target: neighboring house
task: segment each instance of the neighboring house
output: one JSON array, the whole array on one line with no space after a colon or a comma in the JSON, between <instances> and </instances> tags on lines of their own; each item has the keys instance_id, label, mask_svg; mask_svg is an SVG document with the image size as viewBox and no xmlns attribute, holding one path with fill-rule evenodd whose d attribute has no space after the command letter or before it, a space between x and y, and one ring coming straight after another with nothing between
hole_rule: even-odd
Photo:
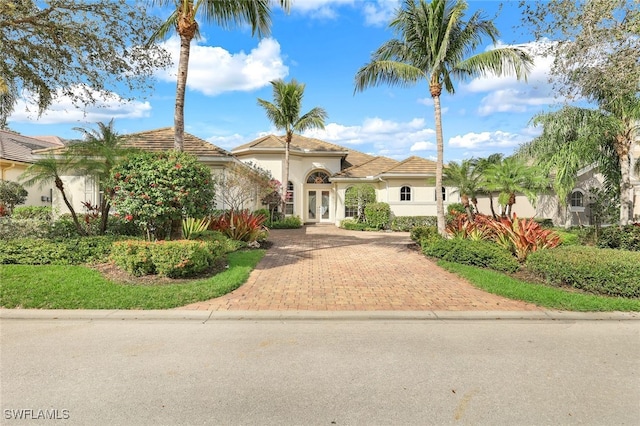
<instances>
[{"instance_id":1,"label":"neighboring house","mask_svg":"<svg viewBox=\"0 0 640 426\"><path fill-rule=\"evenodd\" d=\"M37 150L54 148L64 146L63 142L60 138L51 136L45 137L28 137L10 131L0 130L0 180L19 182L19 178L26 169L37 160L33 153ZM24 186L29 193L24 205L29 206L50 206L53 194L53 183L49 183L41 188L37 186Z\"/></svg>"},{"instance_id":2,"label":"neighboring house","mask_svg":"<svg viewBox=\"0 0 640 426\"><path fill-rule=\"evenodd\" d=\"M290 147L290 158L288 192L285 211L286 215L297 215L306 223L332 223L338 225L343 218L355 216L355 210L347 208L344 203L346 191L354 185L364 183L372 185L376 192L376 200L390 204L392 213L396 216L436 216L436 192L433 183L435 176L435 162L413 156L401 162L385 157L376 157L316 139L294 135ZM269 171L275 179L282 181L284 162L285 136L268 135L233 149L232 154L242 161L250 161ZM459 202L459 197L454 194L453 188L445 188L439 192L445 199L445 203Z\"/></svg>"}]
</instances>

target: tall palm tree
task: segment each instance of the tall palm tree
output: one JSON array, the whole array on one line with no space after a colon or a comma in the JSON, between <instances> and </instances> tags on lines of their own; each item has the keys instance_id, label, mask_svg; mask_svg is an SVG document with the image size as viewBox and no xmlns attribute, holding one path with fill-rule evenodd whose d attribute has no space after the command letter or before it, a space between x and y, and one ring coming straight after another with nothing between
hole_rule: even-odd
<instances>
[{"instance_id":1,"label":"tall palm tree","mask_svg":"<svg viewBox=\"0 0 640 426\"><path fill-rule=\"evenodd\" d=\"M524 193L534 206L539 193L547 191L548 183L548 179L546 174L540 167L527 165L522 159L514 156L505 158L499 163L490 165L484 170L486 186L488 190L498 192L498 201L502 208L501 216L505 218L512 218L513 206L516 202L516 193Z\"/></svg>"},{"instance_id":2,"label":"tall palm tree","mask_svg":"<svg viewBox=\"0 0 640 426\"><path fill-rule=\"evenodd\" d=\"M450 162L443 172L443 184L446 186L452 186L457 188L456 191L460 194L461 202L465 208L470 222L474 220L473 210L477 211L477 196L480 191L481 175L477 169L475 160L466 159L460 163L454 162ZM474 206L474 209L471 208L471 202Z\"/></svg>"},{"instance_id":3,"label":"tall palm tree","mask_svg":"<svg viewBox=\"0 0 640 426\"><path fill-rule=\"evenodd\" d=\"M324 128L324 122L327 117L327 112L322 108L316 107L301 116L302 100L304 93L305 85L297 82L294 78L291 82L287 83L281 79L271 81L273 88L273 103L267 101L259 98L257 103L264 108L269 119L273 123L276 128L281 129L285 131L285 157L282 188L283 188L282 201L283 212L285 207L289 175L289 165L290 145L294 132L299 133L309 129L318 128Z\"/></svg>"},{"instance_id":4,"label":"tall palm tree","mask_svg":"<svg viewBox=\"0 0 640 426\"><path fill-rule=\"evenodd\" d=\"M494 208L493 191L487 187L486 170L489 166L496 164L500 164L503 158L503 154L499 153L494 153L485 158L480 158L475 161L475 168L480 175L479 192L488 195L489 199L490 206L490 210L494 219L497 219L497 215Z\"/></svg>"},{"instance_id":5,"label":"tall palm tree","mask_svg":"<svg viewBox=\"0 0 640 426\"><path fill-rule=\"evenodd\" d=\"M99 204L101 219L99 234L104 234L106 230L113 191L108 184L112 168L118 160L129 153L137 151L136 149L128 148L125 144L126 140L124 136L118 134L114 128L114 120L112 119L106 124L102 122L97 123L98 129L90 129L78 127L73 128L82 134L82 140L70 145L67 153L73 160L77 169L87 175L94 177L99 187L104 192Z\"/></svg>"},{"instance_id":6,"label":"tall palm tree","mask_svg":"<svg viewBox=\"0 0 640 426\"><path fill-rule=\"evenodd\" d=\"M176 8L169 17L151 38L150 42L166 38L175 30L180 38L180 53L178 66L174 122L175 141L174 146L176 150L182 151L184 146L184 112L185 96L191 41L195 38L200 38L199 27L196 17L207 23L212 23L227 28L250 24L252 35L267 36L270 32L271 21L270 16L271 10L270 6L271 0L150 0L153 5L164 7L168 5ZM290 0L279 0L280 4L285 10L289 9Z\"/></svg>"},{"instance_id":7,"label":"tall palm tree","mask_svg":"<svg viewBox=\"0 0 640 426\"><path fill-rule=\"evenodd\" d=\"M70 169L69 161L63 155L62 159L56 158L52 155L48 156L40 159L30 165L20 177L19 180L28 186L38 185L40 189L45 184L53 181L55 186L61 193L63 200L70 212L74 224L78 233L82 236L88 235L80 223L74 208L67 196L61 175L66 170Z\"/></svg>"},{"instance_id":8,"label":"tall palm tree","mask_svg":"<svg viewBox=\"0 0 640 426\"><path fill-rule=\"evenodd\" d=\"M503 75L514 74L518 79L525 78L532 64L532 58L520 48L498 48L467 56L480 46L483 37L488 37L495 45L500 34L492 22L484 19L480 11L475 12L467 22L463 20L467 7L466 0L403 0L402 5L389 25L397 34L397 38L388 41L372 54L371 61L357 72L355 82L356 92L383 83L404 86L413 85L421 81L427 81L434 105L437 148L436 189L442 188L443 164L443 141L440 96L443 88L452 95L455 91L453 81L491 74ZM441 197L437 197L437 223L439 232L444 235L445 230L444 206Z\"/></svg>"}]
</instances>

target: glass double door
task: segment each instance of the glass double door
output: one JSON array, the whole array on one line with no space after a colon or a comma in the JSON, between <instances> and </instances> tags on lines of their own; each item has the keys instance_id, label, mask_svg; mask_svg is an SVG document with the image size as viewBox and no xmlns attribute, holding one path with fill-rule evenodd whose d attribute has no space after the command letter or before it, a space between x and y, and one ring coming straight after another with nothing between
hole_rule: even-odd
<instances>
[{"instance_id":1,"label":"glass double door","mask_svg":"<svg viewBox=\"0 0 640 426\"><path fill-rule=\"evenodd\" d=\"M329 221L330 217L330 213L329 209L330 203L330 190L321 190L311 189L307 191L307 205L308 209L307 214L307 222L316 222Z\"/></svg>"}]
</instances>

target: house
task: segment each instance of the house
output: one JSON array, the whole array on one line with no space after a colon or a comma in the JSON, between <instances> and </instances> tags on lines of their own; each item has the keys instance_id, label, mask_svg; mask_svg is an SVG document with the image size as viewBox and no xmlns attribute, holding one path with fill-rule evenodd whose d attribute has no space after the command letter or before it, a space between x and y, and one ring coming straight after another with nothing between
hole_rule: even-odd
<instances>
[{"instance_id":1,"label":"house","mask_svg":"<svg viewBox=\"0 0 640 426\"><path fill-rule=\"evenodd\" d=\"M34 151L44 149L48 149L65 146L61 138L53 137L29 137L5 130L0 130L0 180L19 182L19 178L29 166L37 160ZM28 193L25 205L38 206L46 206L50 205L53 195L53 182L42 187L34 186L24 186Z\"/></svg>"},{"instance_id":2,"label":"house","mask_svg":"<svg viewBox=\"0 0 640 426\"><path fill-rule=\"evenodd\" d=\"M371 185L375 189L377 201L389 203L393 216L436 216L436 192L433 183L435 176L435 162L417 157L411 157L401 162L389 158L371 155L316 139L294 134L290 146L290 157L288 191L285 210L286 215L298 215L304 223L331 223L337 225L344 219L355 215L355 211L345 206L345 193L354 185L363 183ZM241 161L249 161L269 171L275 179L282 181L284 174L285 136L267 135L231 150L232 154ZM440 192L446 203L460 202L454 188L445 188Z\"/></svg>"}]
</instances>

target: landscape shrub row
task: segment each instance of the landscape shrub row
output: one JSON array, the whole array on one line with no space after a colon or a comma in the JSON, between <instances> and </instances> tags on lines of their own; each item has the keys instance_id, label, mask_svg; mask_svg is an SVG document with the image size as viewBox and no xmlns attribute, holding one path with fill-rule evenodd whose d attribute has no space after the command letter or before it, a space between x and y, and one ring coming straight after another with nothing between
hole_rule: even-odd
<instances>
[{"instance_id":1,"label":"landscape shrub row","mask_svg":"<svg viewBox=\"0 0 640 426\"><path fill-rule=\"evenodd\" d=\"M437 226L437 221L435 216L397 216L392 219L390 226L391 230L395 231L406 232L410 232L414 228L420 226L420 227L431 226Z\"/></svg>"},{"instance_id":2,"label":"landscape shrub row","mask_svg":"<svg viewBox=\"0 0 640 426\"><path fill-rule=\"evenodd\" d=\"M640 224L634 224L621 227L613 226L601 229L597 242L598 247L634 251L640 251Z\"/></svg>"},{"instance_id":3,"label":"landscape shrub row","mask_svg":"<svg viewBox=\"0 0 640 426\"><path fill-rule=\"evenodd\" d=\"M0 264L19 264L42 265L49 264L62 265L81 264L107 261L111 251L112 243L119 237L107 236L95 236L60 240L25 238L9 240L0 240Z\"/></svg>"},{"instance_id":4,"label":"landscape shrub row","mask_svg":"<svg viewBox=\"0 0 640 426\"><path fill-rule=\"evenodd\" d=\"M135 240L114 242L110 257L118 267L133 275L138 276L156 274L173 278L190 277L201 273L213 267L224 255L223 251L218 241L179 240L171 241L161 241L151 242Z\"/></svg>"},{"instance_id":5,"label":"landscape shrub row","mask_svg":"<svg viewBox=\"0 0 640 426\"><path fill-rule=\"evenodd\" d=\"M520 265L512 253L493 242L489 241L464 239L460 238L447 239L441 238L422 238L422 250L425 255L438 258L447 261L497 270L504 272L514 272L519 269Z\"/></svg>"},{"instance_id":6,"label":"landscape shrub row","mask_svg":"<svg viewBox=\"0 0 640 426\"><path fill-rule=\"evenodd\" d=\"M602 249L585 246L568 246L547 250L537 251L529 256L526 263L527 269L537 274L550 284L555 285L566 285L594 293L604 295L634 298L640 297L640 253L634 252L610 249Z\"/></svg>"},{"instance_id":7,"label":"landscape shrub row","mask_svg":"<svg viewBox=\"0 0 640 426\"><path fill-rule=\"evenodd\" d=\"M288 216L281 219L270 222L266 222L267 228L274 229L297 229L302 226L302 222L299 216Z\"/></svg>"}]
</instances>

